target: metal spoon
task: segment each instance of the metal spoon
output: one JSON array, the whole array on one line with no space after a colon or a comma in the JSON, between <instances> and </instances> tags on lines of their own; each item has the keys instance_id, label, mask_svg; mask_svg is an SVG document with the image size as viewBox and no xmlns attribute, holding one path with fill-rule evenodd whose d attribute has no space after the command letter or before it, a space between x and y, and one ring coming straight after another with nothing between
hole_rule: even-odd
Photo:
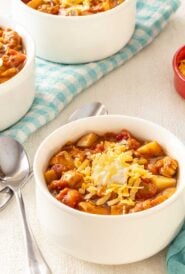
<instances>
[{"instance_id":1,"label":"metal spoon","mask_svg":"<svg viewBox=\"0 0 185 274\"><path fill-rule=\"evenodd\" d=\"M69 117L65 123L68 123L81 118L89 117L99 115L104 115L108 113L106 106L99 102L93 102L91 103L90 103L83 105L73 112ZM13 196L13 191L7 187L6 188L2 187L4 188L0 190L0 210L4 209ZM30 174L30 178L32 175L32 171ZM29 179L29 178L25 181L27 182Z\"/></svg>"},{"instance_id":2,"label":"metal spoon","mask_svg":"<svg viewBox=\"0 0 185 274\"><path fill-rule=\"evenodd\" d=\"M106 108L102 103L98 102L92 102L94 103L89 103L82 106L73 112L69 117L66 122L67 123L83 118L88 117L100 115L104 115L108 114L108 112Z\"/></svg>"},{"instance_id":3,"label":"metal spoon","mask_svg":"<svg viewBox=\"0 0 185 274\"><path fill-rule=\"evenodd\" d=\"M13 192L9 187L5 187L3 183L0 180L0 211L4 209L8 204L10 200L11 200L13 196ZM33 175L33 171L31 169L30 172L27 178L24 180L23 185L24 186L29 180ZM0 171L1 173L1 169Z\"/></svg>"},{"instance_id":4,"label":"metal spoon","mask_svg":"<svg viewBox=\"0 0 185 274\"><path fill-rule=\"evenodd\" d=\"M24 231L24 235L26 247L27 254L28 268L28 273L33 274L51 274L49 267L43 257L41 252L38 247L36 242L28 225L24 204L21 192L21 188L25 180L29 175L30 168L28 158L26 154L22 145L15 140L9 137L0 137L0 165L1 171L0 178L3 184L12 190L16 198L20 211L22 218Z\"/></svg>"}]
</instances>

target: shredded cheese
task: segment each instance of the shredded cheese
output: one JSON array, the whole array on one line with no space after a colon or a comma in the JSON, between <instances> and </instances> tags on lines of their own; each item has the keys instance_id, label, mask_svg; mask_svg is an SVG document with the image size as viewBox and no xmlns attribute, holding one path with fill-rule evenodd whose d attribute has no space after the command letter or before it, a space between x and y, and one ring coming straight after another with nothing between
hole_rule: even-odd
<instances>
[{"instance_id":1,"label":"shredded cheese","mask_svg":"<svg viewBox=\"0 0 185 274\"><path fill-rule=\"evenodd\" d=\"M104 146L105 150L103 152L92 154L88 160L87 159L82 162L81 163L79 159L75 160L75 164L78 171L82 173L84 177L84 182L81 187L79 191L84 194L86 193L85 198L87 200L91 199L95 195L101 196L96 202L97 205L101 205L107 203L107 205L114 205L119 203L127 205L134 205L135 201L135 196L137 192L140 188L141 178L151 178L152 174L147 170L145 169L143 164L138 163L134 160L132 151L128 149L126 142L121 143L113 143L105 141ZM111 200L111 196L113 193L116 194L116 199L114 196Z\"/></svg>"}]
</instances>

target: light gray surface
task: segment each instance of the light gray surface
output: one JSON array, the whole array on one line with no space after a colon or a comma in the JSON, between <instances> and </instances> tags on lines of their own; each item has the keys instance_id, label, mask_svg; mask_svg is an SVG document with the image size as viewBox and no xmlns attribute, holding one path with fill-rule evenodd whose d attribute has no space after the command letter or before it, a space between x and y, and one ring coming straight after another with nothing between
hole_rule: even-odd
<instances>
[{"instance_id":1,"label":"light gray surface","mask_svg":"<svg viewBox=\"0 0 185 274\"><path fill-rule=\"evenodd\" d=\"M92 101L101 101L108 107L109 113L116 114L123 114L141 117L156 122L169 129L185 142L185 100L180 97L175 91L173 84L172 57L174 53L181 45L185 44L185 1L182 0L182 6L173 17L167 26L157 39L147 48L127 63L104 78L78 96L57 118L31 136L25 144L26 149L32 162L36 150L43 139L63 122L74 109L87 102ZM34 181L33 179L25 188L23 193L28 215L33 231L42 250L54 274L160 274L165 274L165 250L158 254L147 260L134 264L118 266L104 266L87 263L64 254L58 254L55 245L48 245L47 240L42 233L36 215L35 204ZM25 252L21 227L15 200L13 200L7 209L0 213L1 217L0 222L0 231L1 235L0 240L0 272L3 274L25 274ZM9 5L10 1L4 0L0 0L0 13Z\"/></svg>"}]
</instances>

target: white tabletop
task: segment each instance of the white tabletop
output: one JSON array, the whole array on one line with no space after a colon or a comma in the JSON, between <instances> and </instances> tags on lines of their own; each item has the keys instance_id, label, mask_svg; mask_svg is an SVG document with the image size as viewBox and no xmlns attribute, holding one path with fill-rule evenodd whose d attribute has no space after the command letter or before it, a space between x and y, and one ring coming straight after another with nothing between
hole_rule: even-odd
<instances>
[{"instance_id":1,"label":"white tabletop","mask_svg":"<svg viewBox=\"0 0 185 274\"><path fill-rule=\"evenodd\" d=\"M172 57L174 53L181 45L185 44L185 1L184 0L178 12L172 18L164 30L153 43L124 65L114 71L86 90L73 100L57 118L31 136L24 145L32 163L35 152L40 143L44 138L61 124L75 108L87 102L94 101L99 101L104 103L111 114L124 114L141 117L156 122L169 129L174 133L183 141L185 140L185 100L180 97L176 92L173 84ZM31 180L25 187L23 192L28 218L35 236L44 255L54 274L161 274L165 274L165 256L166 250L142 262L127 265L115 266L108 266L98 265L81 261L65 254L58 254L55 246L48 245L46 240L42 234L36 215L34 185L34 180ZM22 228L15 200L12 200L8 207L0 213L0 274L25 274L25 250L23 242ZM0 13L6 15L8 9L10 5L10 0L0 0Z\"/></svg>"}]
</instances>

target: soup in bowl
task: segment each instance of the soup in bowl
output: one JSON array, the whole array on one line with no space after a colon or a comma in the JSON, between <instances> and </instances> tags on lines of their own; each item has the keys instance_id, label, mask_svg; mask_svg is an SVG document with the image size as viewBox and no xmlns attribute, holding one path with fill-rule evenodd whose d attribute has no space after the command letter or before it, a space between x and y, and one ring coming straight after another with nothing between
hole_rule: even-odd
<instances>
[{"instance_id":1,"label":"soup in bowl","mask_svg":"<svg viewBox=\"0 0 185 274\"><path fill-rule=\"evenodd\" d=\"M30 7L39 11L46 13L55 15L74 16L79 16L90 15L106 11L116 7L117 6L123 2L125 1L123 0L117 0L119 1L111 0L95 0L91 1L87 0L78 0L74 1L68 0L49 0L51 1L45 0L21 0Z\"/></svg>"},{"instance_id":2,"label":"soup in bowl","mask_svg":"<svg viewBox=\"0 0 185 274\"><path fill-rule=\"evenodd\" d=\"M40 222L49 240L58 244L62 250L72 255L87 261L104 264L120 264L138 261L153 255L168 245L178 232L184 221L184 184L185 178L184 159L185 147L172 133L160 126L148 121L134 117L130 117L119 115L104 116L85 118L68 124L58 129L45 139L36 153L34 164L34 172L36 181L37 209ZM67 161L59 164L57 158Z\"/></svg>"},{"instance_id":3,"label":"soup in bowl","mask_svg":"<svg viewBox=\"0 0 185 274\"><path fill-rule=\"evenodd\" d=\"M81 137L74 142L68 141L57 153L53 155L49 161L48 166L44 174L48 189L55 198L66 205L81 211L96 214L114 215L131 213L148 209L161 203L170 197L176 190L177 180L178 162L173 158L168 156L158 142L137 139L128 131L124 129L119 132L108 132L102 135L90 132Z\"/></svg>"}]
</instances>

